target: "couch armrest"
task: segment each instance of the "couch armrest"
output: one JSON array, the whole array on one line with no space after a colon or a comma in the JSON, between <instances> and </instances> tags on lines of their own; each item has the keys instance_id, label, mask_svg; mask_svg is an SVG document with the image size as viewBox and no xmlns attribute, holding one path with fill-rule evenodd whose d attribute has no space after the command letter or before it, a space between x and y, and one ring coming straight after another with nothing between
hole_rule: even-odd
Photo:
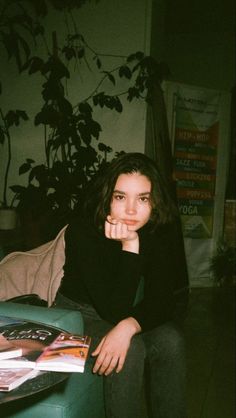
<instances>
[{"instance_id":1,"label":"couch armrest","mask_svg":"<svg viewBox=\"0 0 236 418\"><path fill-rule=\"evenodd\" d=\"M69 332L74 333L83 334L84 330L82 314L79 311L57 308L40 307L36 306L19 304L20 303L4 302L0 302L0 316L8 316L41 322L50 325L61 328Z\"/></svg>"}]
</instances>

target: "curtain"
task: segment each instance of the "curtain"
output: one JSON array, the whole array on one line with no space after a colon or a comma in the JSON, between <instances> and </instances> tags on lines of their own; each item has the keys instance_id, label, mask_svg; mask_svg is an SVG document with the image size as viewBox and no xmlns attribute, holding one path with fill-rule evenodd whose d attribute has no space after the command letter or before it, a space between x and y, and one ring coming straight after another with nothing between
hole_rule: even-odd
<instances>
[{"instance_id":1,"label":"curtain","mask_svg":"<svg viewBox=\"0 0 236 418\"><path fill-rule=\"evenodd\" d=\"M173 160L168 125L166 108L164 100L164 95L160 84L155 84L151 94L151 98L147 106L146 128L145 149L145 153L156 162L162 174L167 181L177 204L177 202L175 182L173 178ZM180 314L185 312L188 304L188 288L189 282L182 229L180 216L179 216L172 228L166 227L166 232L168 239L175 243L176 252L174 255L173 266L177 266L177 270L173 272L175 279L175 289L179 291L176 295L177 301L177 307Z\"/></svg>"}]
</instances>

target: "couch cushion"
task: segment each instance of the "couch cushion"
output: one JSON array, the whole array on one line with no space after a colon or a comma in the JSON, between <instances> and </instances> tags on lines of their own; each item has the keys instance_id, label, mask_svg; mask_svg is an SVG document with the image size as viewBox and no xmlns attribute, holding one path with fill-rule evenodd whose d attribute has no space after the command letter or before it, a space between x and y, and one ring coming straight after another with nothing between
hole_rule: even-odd
<instances>
[{"instance_id":1,"label":"couch cushion","mask_svg":"<svg viewBox=\"0 0 236 418\"><path fill-rule=\"evenodd\" d=\"M67 331L74 333L83 333L83 320L82 316L80 312L66 309L52 308L42 307L12 303L13 302L0 302L0 315L6 316L10 316L19 318L41 322L50 325L61 328Z\"/></svg>"},{"instance_id":2,"label":"couch cushion","mask_svg":"<svg viewBox=\"0 0 236 418\"><path fill-rule=\"evenodd\" d=\"M50 393L45 391L31 397L25 398L19 401L10 403L1 406L1 418L86 418L105 418L103 399L103 394L102 377L93 375L91 371L87 370L83 374L77 373L73 373L66 382L58 385L53 388Z\"/></svg>"}]
</instances>

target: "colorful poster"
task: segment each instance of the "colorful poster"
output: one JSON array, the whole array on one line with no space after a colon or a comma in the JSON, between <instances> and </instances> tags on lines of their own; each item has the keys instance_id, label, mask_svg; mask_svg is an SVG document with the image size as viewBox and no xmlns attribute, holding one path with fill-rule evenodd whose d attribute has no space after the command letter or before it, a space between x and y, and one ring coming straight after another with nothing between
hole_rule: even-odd
<instances>
[{"instance_id":1,"label":"colorful poster","mask_svg":"<svg viewBox=\"0 0 236 418\"><path fill-rule=\"evenodd\" d=\"M179 208L181 216L184 237L193 238L211 238L213 230L215 185L216 181L217 157L217 151L219 132L219 110L220 96L219 92L196 89L190 87L180 86L175 95L175 104L174 113L175 117L174 148L174 171L177 187L177 193Z\"/></svg>"}]
</instances>

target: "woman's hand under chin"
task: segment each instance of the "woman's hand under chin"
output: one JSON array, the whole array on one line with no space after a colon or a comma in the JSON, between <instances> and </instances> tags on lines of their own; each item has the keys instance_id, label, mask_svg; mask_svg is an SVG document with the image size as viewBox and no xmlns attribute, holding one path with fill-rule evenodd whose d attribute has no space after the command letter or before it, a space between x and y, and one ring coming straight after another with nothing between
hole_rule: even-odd
<instances>
[{"instance_id":1,"label":"woman's hand under chin","mask_svg":"<svg viewBox=\"0 0 236 418\"><path fill-rule=\"evenodd\" d=\"M121 242L122 246L122 250L139 254L139 237L137 232L129 229L129 226L119 220L113 219L109 214L105 223L105 236L109 239L117 240Z\"/></svg>"}]
</instances>

